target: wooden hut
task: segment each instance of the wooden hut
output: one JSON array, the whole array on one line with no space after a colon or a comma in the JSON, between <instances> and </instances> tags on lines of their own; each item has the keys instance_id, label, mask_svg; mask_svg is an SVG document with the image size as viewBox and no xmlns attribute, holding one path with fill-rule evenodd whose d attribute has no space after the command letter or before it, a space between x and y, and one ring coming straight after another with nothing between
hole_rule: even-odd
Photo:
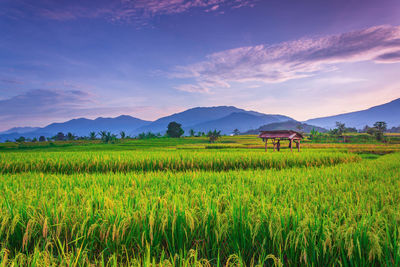
<instances>
[{"instance_id":1,"label":"wooden hut","mask_svg":"<svg viewBox=\"0 0 400 267\"><path fill-rule=\"evenodd\" d=\"M274 152L276 148L278 152L279 150L280 152L280 145L281 147L280 141L283 140L289 140L289 147L292 152L293 142L295 143L298 150L299 152L300 150L300 142L302 138L303 140L303 135L298 132L290 130L278 130L276 131L261 131L258 137L262 139L265 143L265 151L267 151L267 147L268 141L270 138L272 141Z\"/></svg>"}]
</instances>

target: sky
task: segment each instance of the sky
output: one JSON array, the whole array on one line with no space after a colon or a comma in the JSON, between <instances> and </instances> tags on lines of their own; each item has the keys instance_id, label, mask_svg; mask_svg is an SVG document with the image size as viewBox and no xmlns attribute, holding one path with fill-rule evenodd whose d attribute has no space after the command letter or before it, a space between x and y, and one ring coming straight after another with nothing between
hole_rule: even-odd
<instances>
[{"instance_id":1,"label":"sky","mask_svg":"<svg viewBox=\"0 0 400 267\"><path fill-rule=\"evenodd\" d=\"M282 114L300 120L354 111L385 103L400 97L400 0L304 0L95 0L0 0L0 131L19 126L44 126L53 122L61 122L74 118L114 117L124 114L147 120L152 120L194 107L227 105L270 114Z\"/></svg>"}]
</instances>

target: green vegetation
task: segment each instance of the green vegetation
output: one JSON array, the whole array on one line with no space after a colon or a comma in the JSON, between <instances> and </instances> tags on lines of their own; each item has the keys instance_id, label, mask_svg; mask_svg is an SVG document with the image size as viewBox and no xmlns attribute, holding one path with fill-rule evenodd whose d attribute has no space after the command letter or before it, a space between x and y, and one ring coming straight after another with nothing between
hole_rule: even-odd
<instances>
[{"instance_id":1,"label":"green vegetation","mask_svg":"<svg viewBox=\"0 0 400 267\"><path fill-rule=\"evenodd\" d=\"M180 266L203 265L332 266L369 266L373 265L400 266L400 144L348 144L344 143L326 144L305 140L302 153L290 153L286 143L282 143L283 152L263 152L263 143L254 136L222 137L216 144L209 144L208 137L172 138L159 138L136 140L123 139L113 144L98 140L0 144L0 263L4 265L27 266L87 266L136 266L145 265Z\"/></svg>"}]
</instances>

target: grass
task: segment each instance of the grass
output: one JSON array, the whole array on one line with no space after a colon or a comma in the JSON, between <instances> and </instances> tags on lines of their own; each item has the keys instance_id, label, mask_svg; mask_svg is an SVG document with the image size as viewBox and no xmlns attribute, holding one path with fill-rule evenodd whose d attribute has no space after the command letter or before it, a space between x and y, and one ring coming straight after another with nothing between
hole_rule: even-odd
<instances>
[{"instance_id":1,"label":"grass","mask_svg":"<svg viewBox=\"0 0 400 267\"><path fill-rule=\"evenodd\" d=\"M159 146L152 147L153 140L144 141L129 152L122 146L133 147L135 140L118 145L84 144L72 147L26 150L16 149L3 151L0 155L0 261L3 265L33 266L37 265L54 266L122 266L160 265L165 266L217 265L316 266L400 266L400 156L395 145L380 145L324 144L317 147L312 143L301 152L264 153L261 149L231 148L230 145L243 146L261 145L248 137L231 137L219 144L223 148L205 149L209 145L201 140L158 140ZM369 153L375 149L392 153Z\"/></svg>"}]
</instances>

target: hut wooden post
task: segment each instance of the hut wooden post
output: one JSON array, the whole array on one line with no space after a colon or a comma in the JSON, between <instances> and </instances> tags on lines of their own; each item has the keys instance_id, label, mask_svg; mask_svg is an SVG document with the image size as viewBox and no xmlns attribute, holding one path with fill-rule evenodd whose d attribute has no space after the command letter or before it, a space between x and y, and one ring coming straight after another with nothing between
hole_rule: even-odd
<instances>
[{"instance_id":1,"label":"hut wooden post","mask_svg":"<svg viewBox=\"0 0 400 267\"><path fill-rule=\"evenodd\" d=\"M299 153L300 151L300 140L298 140L294 143L296 143L296 147Z\"/></svg>"},{"instance_id":2,"label":"hut wooden post","mask_svg":"<svg viewBox=\"0 0 400 267\"><path fill-rule=\"evenodd\" d=\"M277 144L277 151L280 152L280 139L278 139Z\"/></svg>"},{"instance_id":3,"label":"hut wooden post","mask_svg":"<svg viewBox=\"0 0 400 267\"><path fill-rule=\"evenodd\" d=\"M289 146L291 150L291 153L293 151L292 148L292 139L290 139L289 142Z\"/></svg>"},{"instance_id":4,"label":"hut wooden post","mask_svg":"<svg viewBox=\"0 0 400 267\"><path fill-rule=\"evenodd\" d=\"M275 139L272 139L273 146L273 150L275 153Z\"/></svg>"},{"instance_id":5,"label":"hut wooden post","mask_svg":"<svg viewBox=\"0 0 400 267\"><path fill-rule=\"evenodd\" d=\"M265 141L265 151L267 152L268 138L266 138Z\"/></svg>"}]
</instances>

